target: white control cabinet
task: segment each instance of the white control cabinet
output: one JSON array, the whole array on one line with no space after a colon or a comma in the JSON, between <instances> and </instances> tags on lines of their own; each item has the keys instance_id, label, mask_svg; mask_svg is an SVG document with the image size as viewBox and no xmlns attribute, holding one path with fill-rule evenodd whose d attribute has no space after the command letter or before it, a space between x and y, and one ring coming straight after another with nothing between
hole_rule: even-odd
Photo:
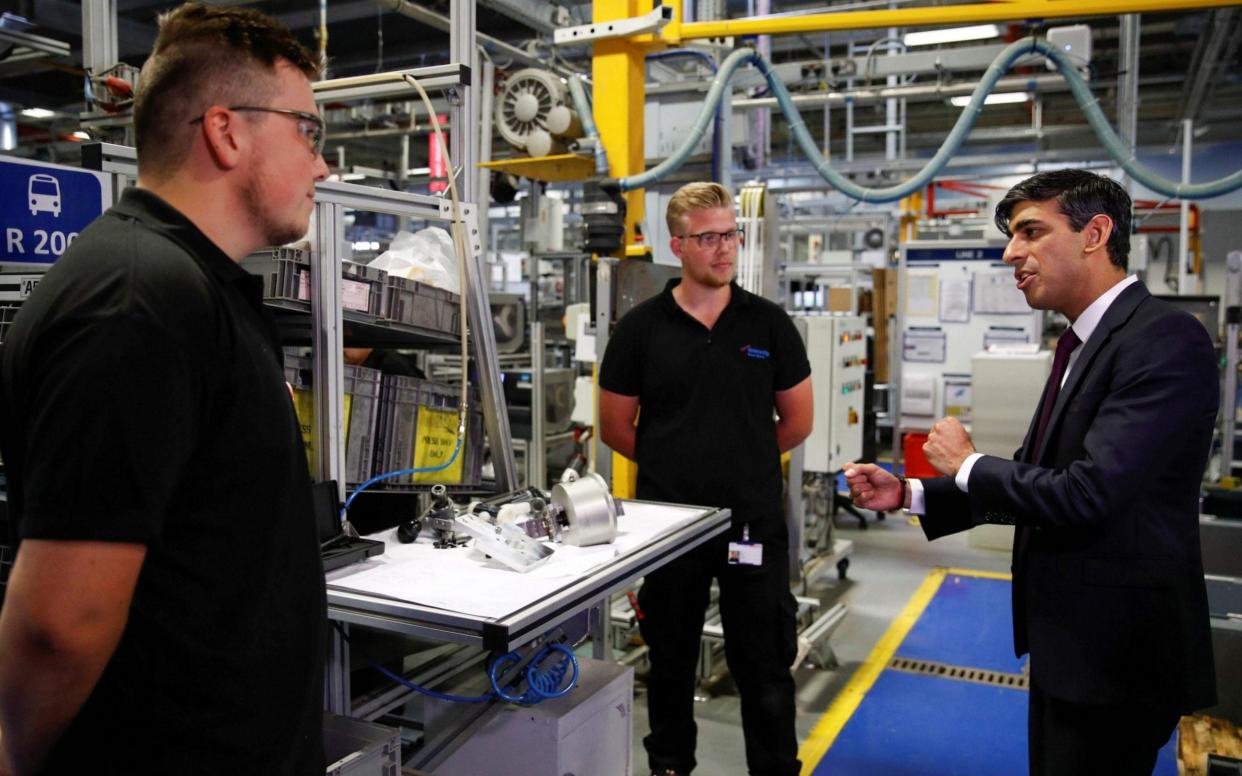
<instances>
[{"instance_id":1,"label":"white control cabinet","mask_svg":"<svg viewBox=\"0 0 1242 776\"><path fill-rule=\"evenodd\" d=\"M863 418L866 410L864 384L867 361L865 320L859 316L818 315L794 318L804 332L812 373L814 401L814 424L810 437L805 441L803 469L808 472L833 473L862 456Z\"/></svg>"},{"instance_id":2,"label":"white control cabinet","mask_svg":"<svg viewBox=\"0 0 1242 776\"><path fill-rule=\"evenodd\" d=\"M971 373L973 388L972 440L978 452L1010 460L1022 444L1051 369L1052 354L1046 350L1035 352L980 352L973 356ZM1005 525L985 524L972 528L967 537L970 546L1009 551L1013 544L1014 527Z\"/></svg>"},{"instance_id":3,"label":"white control cabinet","mask_svg":"<svg viewBox=\"0 0 1242 776\"><path fill-rule=\"evenodd\" d=\"M475 730L467 741L434 770L436 776L482 776L486 774L503 774L509 776L631 776L633 677L633 668L606 661L582 660L579 684L568 695L527 707L509 704L496 707L483 725Z\"/></svg>"}]
</instances>

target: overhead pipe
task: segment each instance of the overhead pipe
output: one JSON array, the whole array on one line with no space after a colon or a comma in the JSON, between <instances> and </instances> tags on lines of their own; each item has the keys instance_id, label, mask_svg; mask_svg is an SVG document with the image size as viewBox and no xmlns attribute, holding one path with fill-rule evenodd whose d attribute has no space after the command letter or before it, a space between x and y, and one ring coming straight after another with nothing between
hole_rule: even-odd
<instances>
[{"instance_id":1,"label":"overhead pipe","mask_svg":"<svg viewBox=\"0 0 1242 776\"><path fill-rule=\"evenodd\" d=\"M1130 175L1149 189L1165 196L1191 200L1214 197L1242 188L1242 170L1216 180L1200 184L1180 183L1160 176L1141 163L1110 126L1089 86L1065 54L1045 41L1031 37L1019 40L1006 47L987 69L949 134L932 158L910 179L889 187L867 188L850 181L823 158L783 83L767 61L752 49L740 49L730 54L721 64L687 139L676 152L652 169L617 181L620 191L640 189L656 183L681 166L703 136L734 73L745 64L753 64L768 81L800 149L824 180L851 198L867 202L893 202L922 189L944 167L964 142L982 110L985 99L1007 71L1022 57L1039 53L1053 62L1086 115L1087 121L1110 156Z\"/></svg>"},{"instance_id":2,"label":"overhead pipe","mask_svg":"<svg viewBox=\"0 0 1242 776\"><path fill-rule=\"evenodd\" d=\"M851 103L858 105L880 102L893 98L902 98L917 101L923 100L928 101L973 93L975 85L966 83L948 85L929 84L861 89L844 92L815 92L791 95L791 103L796 106L839 106ZM1058 91L1069 90L1063 79L1054 74L1001 79L996 86L996 91ZM779 100L775 97L733 99L733 108L740 110L767 107L779 107Z\"/></svg>"}]
</instances>

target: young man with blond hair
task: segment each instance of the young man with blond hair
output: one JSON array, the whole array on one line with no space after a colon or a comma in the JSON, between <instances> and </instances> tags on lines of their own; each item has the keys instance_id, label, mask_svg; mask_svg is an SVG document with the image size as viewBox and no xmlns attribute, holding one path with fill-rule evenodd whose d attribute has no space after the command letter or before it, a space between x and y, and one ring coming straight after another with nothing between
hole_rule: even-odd
<instances>
[{"instance_id":1,"label":"young man with blond hair","mask_svg":"<svg viewBox=\"0 0 1242 776\"><path fill-rule=\"evenodd\" d=\"M647 681L650 734L644 740L654 775L683 776L694 770L696 737L693 698L699 647L712 579L718 580L727 663L739 689L748 769L752 776L796 776L800 771L795 730L794 683L790 668L796 654L795 603L789 589L788 534L783 513L780 453L798 446L810 432L813 414L810 369L802 339L781 307L746 291L733 282L740 235L729 190L715 183L690 183L675 192L667 208L671 250L682 263L682 278L670 281L661 294L637 306L618 323L608 343L600 373L600 436L609 447L639 463L637 493L639 499L731 508L732 529L648 575L639 593L641 633L650 650L651 672Z\"/></svg>"}]
</instances>

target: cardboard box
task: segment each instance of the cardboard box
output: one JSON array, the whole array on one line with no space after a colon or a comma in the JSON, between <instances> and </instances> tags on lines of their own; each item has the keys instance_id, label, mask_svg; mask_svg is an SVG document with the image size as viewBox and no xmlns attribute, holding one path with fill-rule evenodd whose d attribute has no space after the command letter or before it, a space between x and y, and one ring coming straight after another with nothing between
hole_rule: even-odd
<instances>
[{"instance_id":1,"label":"cardboard box","mask_svg":"<svg viewBox=\"0 0 1242 776\"><path fill-rule=\"evenodd\" d=\"M836 312L853 313L853 296L851 287L828 287L827 309L832 312Z\"/></svg>"}]
</instances>

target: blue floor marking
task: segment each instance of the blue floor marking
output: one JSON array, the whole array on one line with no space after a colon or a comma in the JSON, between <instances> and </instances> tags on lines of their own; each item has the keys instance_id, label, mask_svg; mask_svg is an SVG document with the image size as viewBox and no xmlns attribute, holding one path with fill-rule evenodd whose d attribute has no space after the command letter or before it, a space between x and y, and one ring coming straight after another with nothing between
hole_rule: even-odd
<instances>
[{"instance_id":1,"label":"blue floor marking","mask_svg":"<svg viewBox=\"0 0 1242 776\"><path fill-rule=\"evenodd\" d=\"M1020 673L1027 658L1020 659L1014 657L1011 612L1011 585L1009 581L949 574L897 651L895 656L937 662L1007 673Z\"/></svg>"},{"instance_id":2,"label":"blue floor marking","mask_svg":"<svg viewBox=\"0 0 1242 776\"><path fill-rule=\"evenodd\" d=\"M1027 692L1018 690L885 669L812 772L813 776L1009 776L1027 773ZM896 656L1018 674L1027 657L1020 661L1013 656L1009 581L949 574L896 652ZM1175 734L1160 752L1152 776L1177 776Z\"/></svg>"},{"instance_id":3,"label":"blue floor marking","mask_svg":"<svg viewBox=\"0 0 1242 776\"><path fill-rule=\"evenodd\" d=\"M817 776L1004 776L1026 771L1026 693L1016 690L885 670L813 772Z\"/></svg>"}]
</instances>

